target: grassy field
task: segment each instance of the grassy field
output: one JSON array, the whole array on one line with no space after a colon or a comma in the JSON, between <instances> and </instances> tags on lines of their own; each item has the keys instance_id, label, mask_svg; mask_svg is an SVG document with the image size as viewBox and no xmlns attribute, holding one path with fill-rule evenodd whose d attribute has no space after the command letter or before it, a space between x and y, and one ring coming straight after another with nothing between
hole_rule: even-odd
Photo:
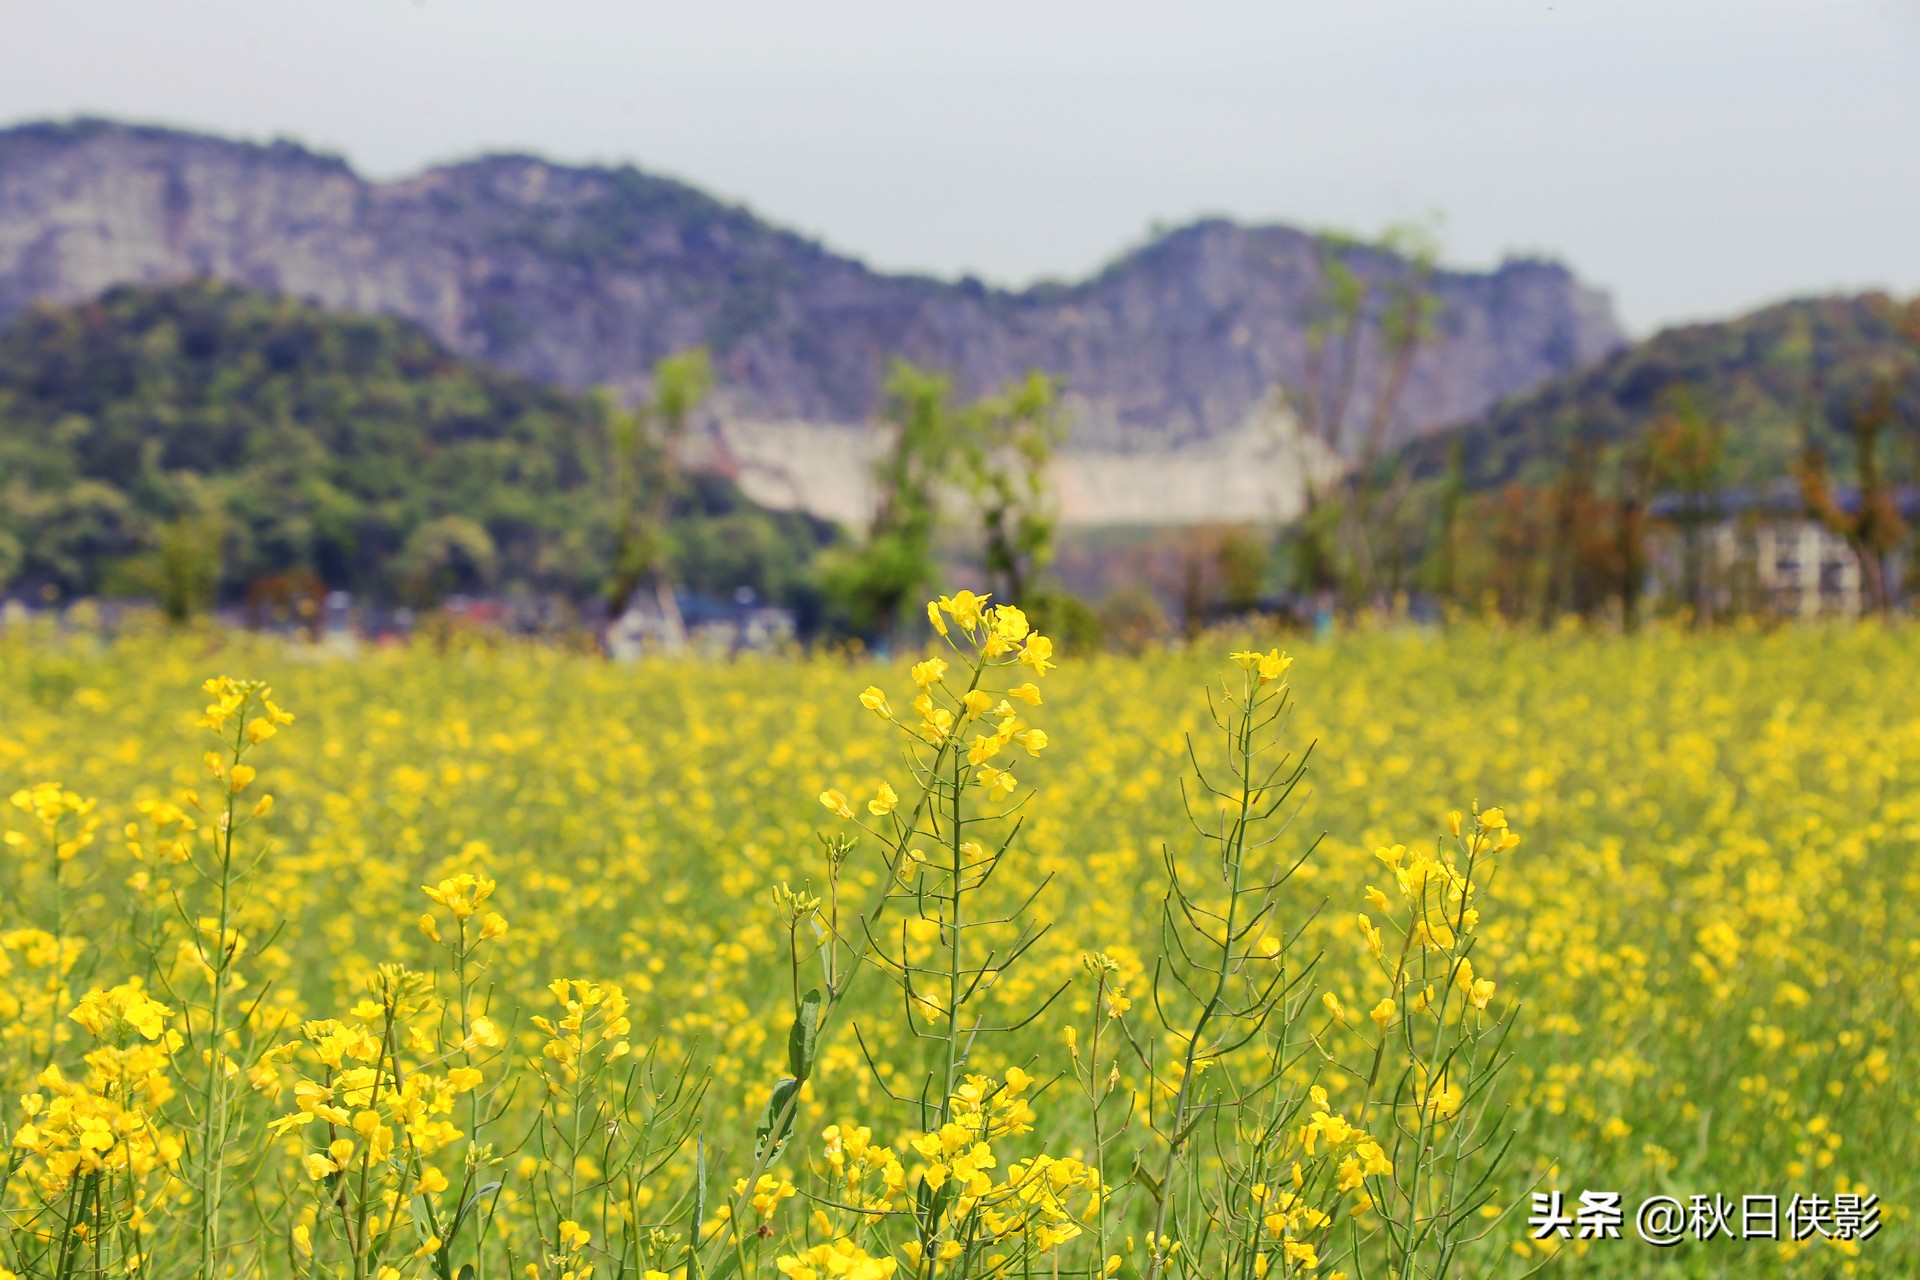
<instances>
[{"instance_id":1,"label":"grassy field","mask_svg":"<svg viewBox=\"0 0 1920 1280\"><path fill-rule=\"evenodd\" d=\"M98 1040L66 1009L135 976L163 1015L129 995L101 997L122 1078L140 1076L150 1148L124 1172L132 1251L156 1274L446 1275L465 1262L439 1245L464 1187L488 1187L499 1217L477 1269L549 1276L681 1275L690 1224L718 1221L789 1053L798 992L819 979L808 910L775 889L830 896L823 833L851 832L818 798L837 790L862 819L883 780L912 800L901 740L859 698L877 685L902 717L915 690L907 669L820 661L625 666L514 646L325 659L256 642L135 636L110 643L16 630L0 642L0 795L54 781L94 809L42 794L52 834L17 796L0 890L9 1229L0 1257L21 1275L88 1275L85 1251L61 1244L74 1194L47 1166L48 1060L77 1080ZM1310 767L1263 856L1295 870L1263 931L1313 970L1310 1005L1282 1008L1306 1055L1285 1065L1289 1083L1319 1082L1332 1113L1353 1116L1361 1084L1323 1059L1364 1057L1387 986L1356 918L1396 873L1379 848L1435 849L1452 811L1497 805L1521 839L1477 888L1473 960L1511 1062L1473 1106L1512 1143L1454 1275L1523 1274L1545 1258L1525 1227L1531 1191L1621 1191L1627 1239L1567 1242L1554 1269L1579 1276L1920 1274L1908 1210L1920 1193L1920 921L1920 636L1865 626L1710 635L1375 631L1293 646L1292 714L1274 730ZM1190 732L1201 765L1221 763L1207 692L1240 688L1233 638L1137 659L1062 653L1029 717L1047 736L1039 754L1008 745L1023 822L977 905L982 912L1024 902L1046 930L1015 965L988 959L990 1009L1025 1010L1067 989L1024 1029L980 1041L969 1070L1036 1079L1032 1113L1001 1145L1102 1165L1110 1224L1076 1200L1067 1238L1023 1254L1017 1274L1151 1274L1146 1183L1128 1178L1169 1073L1087 1039L1104 1024L1179 1056L1151 1018L1167 845L1184 858L1201 844L1183 809ZM824 1192L856 1121L901 1162L873 1173L924 1186L923 1115L880 1087L912 1096L925 1050L905 1037L902 993L879 970L853 979L810 1059L789 1145L768 1166L766 1244L725 1254L749 1274L894 1275L832 1246L843 1204ZM422 1114L413 1163L374 1174L406 1185L365 1212L405 1240L371 1262L340 1192L363 1153L328 1155L320 1130L295 1088L330 1071L314 1018L376 1028L383 1001L391 1024L421 1023ZM1662 1251L1633 1240L1632 1207L1652 1195L1880 1195L1885 1229L1866 1242L1690 1242ZM566 1092L595 1071L547 1048L572 1036L584 1062L630 1040L634 1061L693 1064L677 1102L669 1082L621 1123L654 1114L662 1167L609 1202L616 1123ZM212 778L201 681L221 674L265 680L292 720L250 750L238 788L229 751ZM240 828L225 934L181 854L218 847L217 812L235 790L241 815L271 792L272 811ZM190 1134L212 1104L229 1110L226 1225L210 1246L194 1214L210 1192ZM1235 1275L1327 1275L1370 1256L1324 1235L1317 1252L1234 1255ZM871 835L846 859L833 903L868 899L890 874ZM222 1084L184 1006L212 1002L230 977L217 1027L233 1068ZM1095 1138L1082 1068L1088 1061L1134 1119ZM431 997L392 977L369 1004L368 979L384 961L441 974ZM124 1057L169 1042L128 1031L141 1020L182 1025L169 1066ZM911 954L941 942L941 930L918 917L881 921ZM456 882L437 904L421 891L464 872L498 882L485 903ZM606 1142L568 1145L566 1120L604 1120ZM490 935L458 976L461 927ZM572 999L580 1026L535 1026ZM608 997L549 989L552 979L591 981Z\"/></svg>"}]
</instances>

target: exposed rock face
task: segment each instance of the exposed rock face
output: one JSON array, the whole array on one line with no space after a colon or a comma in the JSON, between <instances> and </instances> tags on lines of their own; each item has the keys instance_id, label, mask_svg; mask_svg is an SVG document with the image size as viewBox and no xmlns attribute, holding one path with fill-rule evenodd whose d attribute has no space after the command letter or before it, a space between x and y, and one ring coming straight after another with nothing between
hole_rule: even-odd
<instances>
[{"instance_id":1,"label":"exposed rock face","mask_svg":"<svg viewBox=\"0 0 1920 1280\"><path fill-rule=\"evenodd\" d=\"M1323 484L1339 473L1338 462L1314 442L1303 440L1287 415L1271 414L1235 430L1178 447L1137 451L1079 448L1064 449L1052 462L1051 483L1065 521L1077 524L1165 525L1287 521L1299 515L1305 503L1300 478L1309 469ZM729 418L716 427L717 442L723 454L705 460L724 467L747 494L763 505L777 509L803 508L811 514L857 527L870 516L876 495L869 477L886 440L869 427Z\"/></svg>"},{"instance_id":2,"label":"exposed rock face","mask_svg":"<svg viewBox=\"0 0 1920 1280\"><path fill-rule=\"evenodd\" d=\"M460 353L574 388L601 384L638 394L658 357L700 342L713 348L729 420L801 432L864 423L874 412L888 361L896 355L953 370L963 391L976 394L1034 366L1062 375L1069 389L1072 452L1218 457L1229 470L1246 466L1247 450L1231 444L1268 418L1276 385L1303 376L1307 317L1319 286L1319 244L1298 230L1207 221L1173 232L1082 283L1013 291L876 272L681 184L624 169L569 168L522 156L487 157L386 184L363 181L343 162L282 143L264 147L152 128L85 122L0 131L0 319L43 299L72 303L119 282L159 282L203 273L302 296L334 308L395 313L420 321ZM1623 343L1606 299L1551 262L1513 261L1488 274L1438 272L1430 282L1442 305L1436 336L1417 362L1394 430L1401 437L1472 417L1502 398L1600 358ZM1384 285L1407 270L1393 255L1366 249L1348 257L1362 278ZM737 431L729 442L748 472L765 468L743 441L767 436L765 429ZM1376 386L1375 362L1363 358L1354 407L1362 415ZM1118 484L1130 519L1152 498L1132 479ZM834 506L815 483L795 479L802 505ZM1069 518L1115 518L1081 504Z\"/></svg>"}]
</instances>

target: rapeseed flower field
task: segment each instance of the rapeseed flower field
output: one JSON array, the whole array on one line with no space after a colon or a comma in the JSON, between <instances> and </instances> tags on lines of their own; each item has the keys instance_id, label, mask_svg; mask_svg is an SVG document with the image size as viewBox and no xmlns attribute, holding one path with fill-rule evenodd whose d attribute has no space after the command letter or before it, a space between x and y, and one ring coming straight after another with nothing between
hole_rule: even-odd
<instances>
[{"instance_id":1,"label":"rapeseed flower field","mask_svg":"<svg viewBox=\"0 0 1920 1280\"><path fill-rule=\"evenodd\" d=\"M1705 634L1368 630L1281 650L1240 638L1137 658L1055 652L1016 615L961 592L930 613L945 638L897 666L821 659L630 665L515 644L325 657L259 640L9 632L0 642L0 795L11 795L0 895L0 1069L8 1159L0 1276L719 1277L1063 1276L1910 1275L1920 1271L1909 1211L1919 1193L1920 650L1908 630L1870 625ZM1633 1235L1632 1207L1648 1197L1754 1197L1878 1198L1881 1231L1648 1245ZM1533 1239L1535 1194L1622 1193L1623 1237Z\"/></svg>"}]
</instances>

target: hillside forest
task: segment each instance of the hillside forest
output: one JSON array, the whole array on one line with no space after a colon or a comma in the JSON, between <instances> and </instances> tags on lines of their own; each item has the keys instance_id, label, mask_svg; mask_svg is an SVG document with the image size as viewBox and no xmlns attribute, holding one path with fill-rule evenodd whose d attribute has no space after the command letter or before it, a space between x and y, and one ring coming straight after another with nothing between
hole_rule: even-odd
<instances>
[{"instance_id":1,"label":"hillside forest","mask_svg":"<svg viewBox=\"0 0 1920 1280\"><path fill-rule=\"evenodd\" d=\"M0 333L0 588L43 601L102 595L156 599L177 620L217 607L313 611L326 592L421 611L454 597L515 597L557 605L572 625L591 627L634 603L677 615L679 598L765 602L791 610L801 631L889 641L928 582L961 568L1075 640L1138 644L1226 615L1262 611L1296 619L1384 608L1489 610L1532 622L1570 613L1632 624L1654 608L1704 617L1765 610L1731 590L1709 534L1777 516L1811 520L1843 541L1859 562L1863 608L1891 609L1914 590L1913 491L1920 474L1920 304L1874 295L1789 302L1731 322L1671 330L1500 405L1480 420L1399 443L1391 395L1438 318L1418 271L1377 293L1328 257L1305 379L1273 390L1308 437L1345 462L1338 474L1308 484L1305 516L1287 526L1061 532L1047 475L1066 428L1059 380L1037 373L964 403L943 371L897 362L886 379L871 523L853 530L748 500L702 440L715 373L699 347L660 361L639 403L557 389L456 357L411 321L326 311L304 302L205 280L160 287L121 286L77 307L36 306ZM1362 362L1385 393L1362 415L1341 397Z\"/></svg>"},{"instance_id":2,"label":"hillside forest","mask_svg":"<svg viewBox=\"0 0 1920 1280\"><path fill-rule=\"evenodd\" d=\"M807 516L758 508L721 474L673 467L664 455L674 423L653 404L628 413L603 397L573 395L454 358L414 324L389 318L329 313L296 301L204 281L156 289L120 287L78 308L35 308L0 335L0 577L55 598L101 594L152 594L178 615L246 599L302 600L329 589L420 608L454 594L531 593L584 602L628 591L666 561L686 589L806 604L812 555L838 535Z\"/></svg>"}]
</instances>

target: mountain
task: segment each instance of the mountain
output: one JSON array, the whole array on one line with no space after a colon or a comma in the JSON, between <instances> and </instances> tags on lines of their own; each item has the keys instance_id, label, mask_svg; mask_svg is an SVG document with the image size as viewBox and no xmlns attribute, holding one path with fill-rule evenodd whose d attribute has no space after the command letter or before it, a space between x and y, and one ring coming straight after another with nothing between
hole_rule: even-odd
<instances>
[{"instance_id":1,"label":"mountain","mask_svg":"<svg viewBox=\"0 0 1920 1280\"><path fill-rule=\"evenodd\" d=\"M362 179L343 161L282 142L261 146L156 128L87 120L0 130L0 318L37 300L77 302L119 282L160 283L204 274L359 312L415 319L453 351L558 386L639 393L659 356L702 342L716 355L722 441L743 484L765 497L847 515L859 502L837 478L859 472L857 428L872 416L887 363L896 355L953 371L963 393L979 393L1035 366L1066 378L1073 451L1170 459L1068 479L1068 518L1149 517L1167 500L1232 518L1208 501L1215 487L1246 472L1250 438L1270 435L1274 385L1302 376L1308 311L1319 288L1322 242L1300 231L1208 220L1165 235L1086 281L1018 290L878 272L685 185L625 168L566 167L523 155L492 156L381 184ZM1435 339L1412 372L1397 429L1405 436L1475 416L1498 400L1604 356L1622 343L1606 299L1551 262L1520 260L1486 273L1437 271L1430 282L1442 305ZM1379 298L1410 266L1385 250L1350 246L1342 255ZM1363 414L1379 382L1377 360L1363 360L1354 409ZM1278 475L1297 464L1298 449L1265 449L1260 466Z\"/></svg>"},{"instance_id":2,"label":"mountain","mask_svg":"<svg viewBox=\"0 0 1920 1280\"><path fill-rule=\"evenodd\" d=\"M601 402L455 357L414 322L326 312L294 299L204 280L159 287L120 286L75 307L36 306L0 332L0 585L50 586L67 595L165 589L139 577L160 571L210 573L206 588L227 599L340 587L392 602L458 590L509 593L517 588L589 598L601 588L615 541L616 515L604 484L608 412ZM806 558L831 532L803 515L758 509L721 475L704 475L679 499L671 529L683 582L713 595L750 587L766 597L799 601Z\"/></svg>"},{"instance_id":3,"label":"mountain","mask_svg":"<svg viewBox=\"0 0 1920 1280\"><path fill-rule=\"evenodd\" d=\"M1763 486L1788 478L1809 426L1818 443L1845 468L1853 461L1847 437L1852 416L1881 383L1890 379L1904 397L1906 421L1920 421L1920 298L1902 303L1881 293L1794 300L1727 321L1672 328L1614 354L1586 370L1556 378L1529 393L1508 399L1477 421L1411 443L1404 452L1416 474L1438 476L1456 445L1461 453L1465 481L1472 487L1547 482L1568 461L1577 442L1600 447L1636 439L1661 415L1686 406L1723 428L1723 454L1716 482L1729 486ZM1892 463L1903 475L1920 463L1920 455L1902 443Z\"/></svg>"}]
</instances>

